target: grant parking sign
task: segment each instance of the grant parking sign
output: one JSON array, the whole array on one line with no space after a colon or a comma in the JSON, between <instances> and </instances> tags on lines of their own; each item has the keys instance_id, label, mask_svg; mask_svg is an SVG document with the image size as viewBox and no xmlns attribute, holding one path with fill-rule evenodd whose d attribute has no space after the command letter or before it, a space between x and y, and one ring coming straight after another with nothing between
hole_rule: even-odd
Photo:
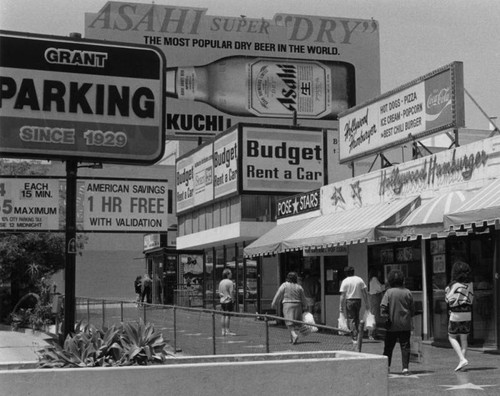
<instances>
[{"instance_id":1,"label":"grant parking sign","mask_svg":"<svg viewBox=\"0 0 500 396\"><path fill-rule=\"evenodd\" d=\"M91 160L109 163L154 163L162 157L164 146L164 90L164 73L165 63L163 54L153 47L119 44L51 36L30 35L11 32L0 32L0 154L6 157L67 159L73 157L87 161Z\"/></svg>"}]
</instances>

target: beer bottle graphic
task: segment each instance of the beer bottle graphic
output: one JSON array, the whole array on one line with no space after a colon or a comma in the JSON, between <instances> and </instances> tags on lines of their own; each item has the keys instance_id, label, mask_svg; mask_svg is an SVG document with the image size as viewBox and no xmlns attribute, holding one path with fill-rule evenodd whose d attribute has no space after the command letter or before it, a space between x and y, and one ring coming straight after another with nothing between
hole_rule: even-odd
<instances>
[{"instance_id":1,"label":"beer bottle graphic","mask_svg":"<svg viewBox=\"0 0 500 396\"><path fill-rule=\"evenodd\" d=\"M232 115L245 116L291 118L296 111L297 118L308 119L336 119L339 113L355 105L355 71L353 65L345 62L308 60L281 58L233 56L220 59L204 66L178 67L168 68L166 77L167 83L167 96L179 99L204 102L219 110Z\"/></svg>"}]
</instances>

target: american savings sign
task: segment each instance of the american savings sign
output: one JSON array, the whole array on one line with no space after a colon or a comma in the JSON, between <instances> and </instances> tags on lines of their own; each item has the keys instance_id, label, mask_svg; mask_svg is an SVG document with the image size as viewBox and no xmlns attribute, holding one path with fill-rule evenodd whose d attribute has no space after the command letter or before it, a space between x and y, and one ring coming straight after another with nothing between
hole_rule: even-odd
<instances>
[{"instance_id":1,"label":"american savings sign","mask_svg":"<svg viewBox=\"0 0 500 396\"><path fill-rule=\"evenodd\" d=\"M52 36L30 35L22 33L0 31L0 155L7 157L38 158L61 158L76 157L82 160L91 160L109 163L153 163L162 158L164 147L165 82L164 78L165 62L163 54L153 47L128 45Z\"/></svg>"}]
</instances>

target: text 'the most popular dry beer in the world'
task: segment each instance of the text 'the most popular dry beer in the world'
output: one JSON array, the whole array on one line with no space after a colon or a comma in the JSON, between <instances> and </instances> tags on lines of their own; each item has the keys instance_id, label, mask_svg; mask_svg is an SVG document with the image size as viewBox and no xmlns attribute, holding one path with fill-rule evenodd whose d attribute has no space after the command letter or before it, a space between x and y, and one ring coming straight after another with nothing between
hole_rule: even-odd
<instances>
[{"instance_id":1,"label":"text 'the most popular dry beer in the world'","mask_svg":"<svg viewBox=\"0 0 500 396\"><path fill-rule=\"evenodd\" d=\"M167 95L178 99L204 102L225 113L240 116L273 117L290 118L296 113L297 118L308 119L336 119L339 113L355 105L355 74L353 65L345 62L235 56L220 59L204 66L167 68Z\"/></svg>"}]
</instances>

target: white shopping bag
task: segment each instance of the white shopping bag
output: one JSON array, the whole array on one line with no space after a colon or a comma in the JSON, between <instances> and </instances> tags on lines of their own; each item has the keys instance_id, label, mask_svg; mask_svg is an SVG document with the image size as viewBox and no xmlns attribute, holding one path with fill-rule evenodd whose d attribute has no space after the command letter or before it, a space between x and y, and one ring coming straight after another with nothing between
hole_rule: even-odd
<instances>
[{"instance_id":1,"label":"white shopping bag","mask_svg":"<svg viewBox=\"0 0 500 396\"><path fill-rule=\"evenodd\" d=\"M345 313L340 312L338 320L338 329L342 331L343 332L350 332L350 331L347 324L347 320L344 314Z\"/></svg>"},{"instance_id":2,"label":"white shopping bag","mask_svg":"<svg viewBox=\"0 0 500 396\"><path fill-rule=\"evenodd\" d=\"M302 321L308 324L308 325L303 326L307 329L305 331L308 333L313 333L318 331L318 328L315 326L310 326L315 324L314 318L311 312L304 312L303 314Z\"/></svg>"},{"instance_id":3,"label":"white shopping bag","mask_svg":"<svg viewBox=\"0 0 500 396\"><path fill-rule=\"evenodd\" d=\"M366 310L364 316L365 328L371 330L375 329L376 325L375 321L375 317L371 312L367 311Z\"/></svg>"}]
</instances>

